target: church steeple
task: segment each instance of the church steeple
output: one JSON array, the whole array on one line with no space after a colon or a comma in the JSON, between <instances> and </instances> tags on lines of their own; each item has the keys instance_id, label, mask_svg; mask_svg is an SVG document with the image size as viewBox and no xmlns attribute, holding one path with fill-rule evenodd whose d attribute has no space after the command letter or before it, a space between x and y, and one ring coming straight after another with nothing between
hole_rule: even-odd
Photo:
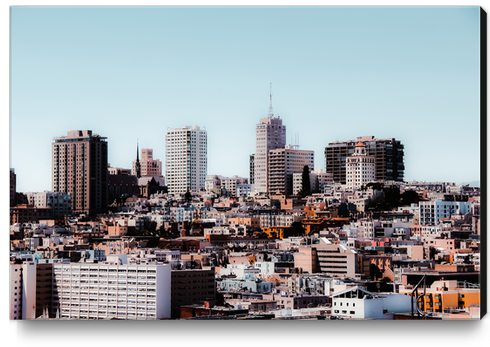
<instances>
[{"instance_id":1,"label":"church steeple","mask_svg":"<svg viewBox=\"0 0 490 347\"><path fill-rule=\"evenodd\" d=\"M137 156L135 165L135 169L137 178L141 178L141 168L139 160L139 142L137 142Z\"/></svg>"}]
</instances>

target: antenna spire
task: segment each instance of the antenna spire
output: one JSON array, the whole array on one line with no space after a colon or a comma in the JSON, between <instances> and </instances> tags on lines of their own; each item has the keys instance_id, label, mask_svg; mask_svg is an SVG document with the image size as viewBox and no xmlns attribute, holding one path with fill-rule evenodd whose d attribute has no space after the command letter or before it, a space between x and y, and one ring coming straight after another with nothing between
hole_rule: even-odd
<instances>
[{"instance_id":1,"label":"antenna spire","mask_svg":"<svg viewBox=\"0 0 490 347\"><path fill-rule=\"evenodd\" d=\"M269 117L272 117L273 115L272 100L272 83L270 83L270 102L269 113Z\"/></svg>"},{"instance_id":2,"label":"antenna spire","mask_svg":"<svg viewBox=\"0 0 490 347\"><path fill-rule=\"evenodd\" d=\"M137 139L137 156L135 166L135 174L138 179L141 177L141 165L139 159L139 139Z\"/></svg>"}]
</instances>

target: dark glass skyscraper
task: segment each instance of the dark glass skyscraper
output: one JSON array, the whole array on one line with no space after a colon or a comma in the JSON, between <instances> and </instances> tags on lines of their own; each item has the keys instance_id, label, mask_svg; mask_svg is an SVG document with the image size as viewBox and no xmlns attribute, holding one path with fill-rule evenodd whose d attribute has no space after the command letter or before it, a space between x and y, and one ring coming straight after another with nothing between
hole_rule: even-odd
<instances>
[{"instance_id":1,"label":"dark glass skyscraper","mask_svg":"<svg viewBox=\"0 0 490 347\"><path fill-rule=\"evenodd\" d=\"M375 179L378 181L404 181L404 146L400 141L393 138L381 139L377 139L373 136L365 136L359 137L355 140L344 141L329 143L325 149L326 169L326 173L332 173L334 182L346 184L346 158L350 156L354 153L356 145L360 142L366 146L366 154L375 157Z\"/></svg>"}]
</instances>

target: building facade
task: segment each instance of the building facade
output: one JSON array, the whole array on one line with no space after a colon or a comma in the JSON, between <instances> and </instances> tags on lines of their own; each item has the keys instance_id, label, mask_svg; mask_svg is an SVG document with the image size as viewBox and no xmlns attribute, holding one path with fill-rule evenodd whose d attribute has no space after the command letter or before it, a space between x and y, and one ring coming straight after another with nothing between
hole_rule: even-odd
<instances>
[{"instance_id":1,"label":"building facade","mask_svg":"<svg viewBox=\"0 0 490 347\"><path fill-rule=\"evenodd\" d=\"M253 160L253 178L255 191L262 193L266 193L271 190L268 187L269 178L268 171L268 161L270 151L275 149L284 148L286 144L286 128L282 123L282 119L279 117L274 117L271 104L268 117L262 118L256 126L256 149Z\"/></svg>"},{"instance_id":2,"label":"building facade","mask_svg":"<svg viewBox=\"0 0 490 347\"><path fill-rule=\"evenodd\" d=\"M140 176L144 177L145 176L153 176L162 177L162 162L157 159L153 159L153 149L149 149L143 148L145 149L141 149L141 161L138 157L139 164ZM137 159L132 164L132 175L137 176Z\"/></svg>"},{"instance_id":3,"label":"building facade","mask_svg":"<svg viewBox=\"0 0 490 347\"><path fill-rule=\"evenodd\" d=\"M440 224L440 220L444 218L451 218L451 216L462 215L471 212L471 202L465 201L446 201L442 199L438 199L431 201L421 201L419 204L419 220L421 225L436 225Z\"/></svg>"},{"instance_id":4,"label":"building facade","mask_svg":"<svg viewBox=\"0 0 490 347\"><path fill-rule=\"evenodd\" d=\"M291 145L284 148L269 150L268 171L268 185L269 193L280 193L288 195L293 194L293 173L303 173L304 166L308 166L310 173L314 167L314 152L310 151L294 149Z\"/></svg>"},{"instance_id":5,"label":"building facade","mask_svg":"<svg viewBox=\"0 0 490 347\"><path fill-rule=\"evenodd\" d=\"M350 156L346 158L346 185L348 190L355 190L360 188L368 183L375 181L375 157L367 155L365 146L361 141L356 145L354 153Z\"/></svg>"},{"instance_id":6,"label":"building facade","mask_svg":"<svg viewBox=\"0 0 490 347\"><path fill-rule=\"evenodd\" d=\"M99 213L106 213L108 204L108 145L105 138L95 134L90 130L76 131L68 131L67 136L55 138L52 147L52 191L57 192L68 193L72 199L72 211L77 214L82 213L91 215Z\"/></svg>"},{"instance_id":7,"label":"building facade","mask_svg":"<svg viewBox=\"0 0 490 347\"><path fill-rule=\"evenodd\" d=\"M340 244L331 243L326 238L319 238L320 242L314 245L305 247L300 247L298 251L294 256L294 261L295 267L303 268L304 272L313 273L320 272L326 275L340 277L349 277L353 278L358 271L358 253Z\"/></svg>"},{"instance_id":8,"label":"building facade","mask_svg":"<svg viewBox=\"0 0 490 347\"><path fill-rule=\"evenodd\" d=\"M253 185L255 181L255 155L253 154L249 156L249 174L250 184L252 184Z\"/></svg>"},{"instance_id":9,"label":"building facade","mask_svg":"<svg viewBox=\"0 0 490 347\"><path fill-rule=\"evenodd\" d=\"M356 145L360 142L365 145L366 155L375 157L375 177L376 181L398 181L402 182L404 179L404 146L400 141L393 138L381 139L377 139L373 136L359 137L355 140L344 141L329 143L325 149L326 169L326 173L332 173L334 182L346 184L346 164L347 158L355 152Z\"/></svg>"},{"instance_id":10,"label":"building facade","mask_svg":"<svg viewBox=\"0 0 490 347\"><path fill-rule=\"evenodd\" d=\"M16 192L16 177L15 170L11 168L10 171L10 207L14 207L16 204L16 198L15 200Z\"/></svg>"},{"instance_id":11,"label":"building facade","mask_svg":"<svg viewBox=\"0 0 490 347\"><path fill-rule=\"evenodd\" d=\"M207 131L197 126L192 127L186 126L186 127L170 130L166 134L166 180L169 194L182 194L188 191L198 191L205 188L205 184L207 172Z\"/></svg>"},{"instance_id":12,"label":"building facade","mask_svg":"<svg viewBox=\"0 0 490 347\"><path fill-rule=\"evenodd\" d=\"M52 209L48 207L46 208L39 208L31 206L25 205L19 205L10 208L10 224L12 225L18 223L38 223L40 220L53 218L53 213Z\"/></svg>"},{"instance_id":13,"label":"building facade","mask_svg":"<svg viewBox=\"0 0 490 347\"><path fill-rule=\"evenodd\" d=\"M113 318L131 320L152 320L164 318L170 318L171 288L171 270L169 265L126 264L98 263L53 264L53 305L59 308L61 319L100 319Z\"/></svg>"},{"instance_id":14,"label":"building facade","mask_svg":"<svg viewBox=\"0 0 490 347\"><path fill-rule=\"evenodd\" d=\"M172 270L171 273L171 295L172 317L176 318L180 318L180 307L184 305L199 304L203 304L207 302L214 306L216 299L215 273L214 269L205 270L201 269L190 269L186 270Z\"/></svg>"},{"instance_id":15,"label":"building facade","mask_svg":"<svg viewBox=\"0 0 490 347\"><path fill-rule=\"evenodd\" d=\"M46 191L42 192L34 192L26 193L29 205L38 208L48 208L48 207L52 209L52 214L54 218L61 216L71 216L72 212L72 199L70 195L66 193L56 192L51 192Z\"/></svg>"}]
</instances>

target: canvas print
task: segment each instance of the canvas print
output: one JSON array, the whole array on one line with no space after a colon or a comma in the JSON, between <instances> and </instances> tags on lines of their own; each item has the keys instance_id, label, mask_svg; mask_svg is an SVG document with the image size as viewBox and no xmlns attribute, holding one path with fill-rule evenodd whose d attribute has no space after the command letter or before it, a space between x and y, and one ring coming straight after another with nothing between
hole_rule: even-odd
<instances>
[{"instance_id":1,"label":"canvas print","mask_svg":"<svg viewBox=\"0 0 490 347\"><path fill-rule=\"evenodd\" d=\"M385 7L289 6L11 6L10 11L10 171L9 320L201 320L313 320L317 321L402 320L479 320L486 312L484 294L485 215L482 207L482 122L485 118L482 48L487 44L481 30L487 14L478 6Z\"/></svg>"}]
</instances>

